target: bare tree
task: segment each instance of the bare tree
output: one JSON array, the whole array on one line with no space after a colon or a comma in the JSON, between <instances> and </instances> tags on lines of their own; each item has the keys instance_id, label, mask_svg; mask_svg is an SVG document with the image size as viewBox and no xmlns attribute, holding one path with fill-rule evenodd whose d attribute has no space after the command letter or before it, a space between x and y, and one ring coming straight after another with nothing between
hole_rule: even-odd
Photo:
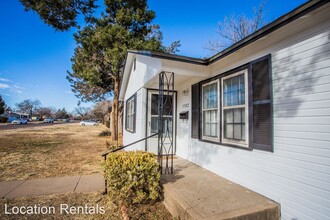
<instances>
[{"instance_id":1,"label":"bare tree","mask_svg":"<svg viewBox=\"0 0 330 220\"><path fill-rule=\"evenodd\" d=\"M232 14L224 18L223 22L218 22L218 29L216 32L218 36L214 39L210 39L207 46L204 46L204 49L208 50L212 55L217 53L239 41L258 30L266 24L263 14L264 14L264 8L267 2L263 1L257 8L255 6L253 9L254 14L252 18L247 17L245 14L235 15L237 14Z\"/></svg>"},{"instance_id":2,"label":"bare tree","mask_svg":"<svg viewBox=\"0 0 330 220\"><path fill-rule=\"evenodd\" d=\"M42 107L38 109L37 113L43 118L49 118L53 116L53 115L56 111L57 110L53 107Z\"/></svg>"},{"instance_id":3,"label":"bare tree","mask_svg":"<svg viewBox=\"0 0 330 220\"><path fill-rule=\"evenodd\" d=\"M103 101L96 103L92 111L93 118L94 117L98 119L101 119L103 123L105 120L105 116L108 115L111 110L112 102L107 100L106 100L104 101Z\"/></svg>"},{"instance_id":4,"label":"bare tree","mask_svg":"<svg viewBox=\"0 0 330 220\"><path fill-rule=\"evenodd\" d=\"M89 108L79 106L75 108L73 112L74 112L74 114L78 115L82 120L86 119L90 110Z\"/></svg>"},{"instance_id":5,"label":"bare tree","mask_svg":"<svg viewBox=\"0 0 330 220\"><path fill-rule=\"evenodd\" d=\"M35 100L27 99L21 102L16 104L16 106L18 110L29 114L30 116L31 117L33 113L37 111L40 107L41 106L41 102L39 100Z\"/></svg>"}]
</instances>

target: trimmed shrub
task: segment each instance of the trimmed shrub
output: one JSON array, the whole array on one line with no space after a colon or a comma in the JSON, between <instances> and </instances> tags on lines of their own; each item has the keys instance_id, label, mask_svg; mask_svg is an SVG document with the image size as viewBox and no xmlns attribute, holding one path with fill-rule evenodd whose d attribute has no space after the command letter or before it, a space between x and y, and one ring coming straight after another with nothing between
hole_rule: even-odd
<instances>
[{"instance_id":1,"label":"trimmed shrub","mask_svg":"<svg viewBox=\"0 0 330 220\"><path fill-rule=\"evenodd\" d=\"M108 194L112 200L119 204L132 205L130 204L153 203L160 197L160 173L155 159L155 155L151 153L139 151L133 152L123 151L109 154L104 165L105 173L105 178L107 179L108 187Z\"/></svg>"}]
</instances>

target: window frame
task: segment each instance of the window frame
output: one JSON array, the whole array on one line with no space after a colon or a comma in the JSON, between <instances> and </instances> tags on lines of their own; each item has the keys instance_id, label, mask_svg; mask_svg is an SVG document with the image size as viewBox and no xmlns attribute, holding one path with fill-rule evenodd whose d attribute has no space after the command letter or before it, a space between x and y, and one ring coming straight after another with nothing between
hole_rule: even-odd
<instances>
[{"instance_id":1,"label":"window frame","mask_svg":"<svg viewBox=\"0 0 330 220\"><path fill-rule=\"evenodd\" d=\"M198 123L193 124L198 127L198 136L192 137L197 139L203 142L236 148L251 151L255 149L257 150L261 150L270 152L274 152L274 117L273 102L272 61L272 54L268 54L237 67L221 73L209 78L198 82L191 86L197 86L199 87L197 95L198 97L198 102L197 106L198 112ZM222 140L224 130L222 125L224 122L222 106L223 100L222 84L223 86L222 79L228 78L232 76L236 73L242 72L246 70L245 83L245 121L246 125L245 130L245 144L238 144L230 141ZM270 89L270 100L267 101L270 103L270 119L271 127L270 125L271 144L270 146L266 145L262 145L254 143L254 134L255 130L254 125L254 107L256 103L260 104L266 102L261 100L260 103L253 101L253 90L254 92L252 75L253 75L252 69L252 65L257 62L261 61L266 59L268 60L269 82L268 82ZM202 95L202 87L207 84L215 81L220 80L220 87L221 93L219 92L221 103L220 110L220 122L221 124L219 130L221 133L220 140L211 139L203 137L203 132ZM193 94L191 99L194 99Z\"/></svg>"},{"instance_id":2,"label":"window frame","mask_svg":"<svg viewBox=\"0 0 330 220\"><path fill-rule=\"evenodd\" d=\"M125 130L132 133L135 133L136 125L136 92L135 94L130 97L130 98L126 100L125 109ZM132 109L135 112L131 113L129 112L127 107L128 105L128 103L130 103L134 105ZM131 116L132 121L133 120L132 124L132 128L130 127L129 126L129 117L127 116Z\"/></svg>"},{"instance_id":3,"label":"window frame","mask_svg":"<svg viewBox=\"0 0 330 220\"><path fill-rule=\"evenodd\" d=\"M201 90L201 131L201 136L202 140L213 141L219 142L221 138L221 134L220 129L221 129L220 125L221 121L220 120L220 86L219 79L216 79L203 84L202 83ZM217 137L213 137L207 136L204 135L204 117L203 115L204 111L208 111L213 110L215 109L210 109L204 110L204 100L203 91L204 87L216 83L217 85L217 125L218 123L217 130Z\"/></svg>"},{"instance_id":4,"label":"window frame","mask_svg":"<svg viewBox=\"0 0 330 220\"><path fill-rule=\"evenodd\" d=\"M248 91L249 84L248 73L248 69L244 69L232 73L225 76L221 77L221 95L220 93L221 99L221 143L226 144L228 144L242 147L247 148L249 148L249 95L249 89ZM225 138L224 131L225 122L224 117L224 111L227 109L237 109L240 108L245 108L245 141L241 141L232 139L229 139ZM244 76L245 100L245 104L243 105L238 105L226 107L224 105L224 81L231 78L238 76L243 74Z\"/></svg>"}]
</instances>

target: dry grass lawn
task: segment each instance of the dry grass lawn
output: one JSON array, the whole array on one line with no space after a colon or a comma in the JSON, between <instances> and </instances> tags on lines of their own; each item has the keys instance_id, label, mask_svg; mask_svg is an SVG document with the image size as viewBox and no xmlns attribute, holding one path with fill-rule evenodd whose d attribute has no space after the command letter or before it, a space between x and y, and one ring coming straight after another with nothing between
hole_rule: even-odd
<instances>
[{"instance_id":1,"label":"dry grass lawn","mask_svg":"<svg viewBox=\"0 0 330 220\"><path fill-rule=\"evenodd\" d=\"M107 129L104 125L96 126L79 126L79 124L59 124L51 126L24 128L9 130L0 130L0 181L21 180L59 176L74 175L85 175L98 173L102 172L101 165L102 159L101 154L107 150L105 144L107 137L99 137L98 134Z\"/></svg>"},{"instance_id":2,"label":"dry grass lawn","mask_svg":"<svg viewBox=\"0 0 330 220\"><path fill-rule=\"evenodd\" d=\"M107 219L116 220L123 219L120 209L110 201L108 196L103 196L98 193L89 193L79 194L67 193L69 194L28 197L13 199L0 199L0 219L65 219ZM127 211L130 220L162 220L173 219L170 213L166 209L162 203L158 202L152 205L141 205L134 208L129 208ZM20 215L9 215L4 213L6 203L9 212L15 206L20 207L24 206L24 207L37 205L39 207L55 207L55 214L43 215L44 214ZM80 206L96 207L97 204L100 207L104 207L105 213L103 214L67 214L64 212L60 213L60 208L61 204L66 204L70 207L74 207L78 208Z\"/></svg>"}]
</instances>

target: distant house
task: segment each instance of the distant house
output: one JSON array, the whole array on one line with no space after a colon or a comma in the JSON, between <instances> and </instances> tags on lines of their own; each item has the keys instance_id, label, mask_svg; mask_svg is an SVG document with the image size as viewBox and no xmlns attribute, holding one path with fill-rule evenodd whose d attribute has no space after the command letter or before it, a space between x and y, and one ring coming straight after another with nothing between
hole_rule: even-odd
<instances>
[{"instance_id":1,"label":"distant house","mask_svg":"<svg viewBox=\"0 0 330 220\"><path fill-rule=\"evenodd\" d=\"M8 118L8 121L6 122L10 122L9 123L13 121L13 120L20 119L27 119L29 118L29 114L20 112L5 112L4 114L0 115L0 116Z\"/></svg>"},{"instance_id":2,"label":"distant house","mask_svg":"<svg viewBox=\"0 0 330 220\"><path fill-rule=\"evenodd\" d=\"M126 145L158 133L158 135L130 146L128 150L142 150L165 154L158 149L164 149L168 152L167 146L173 147L173 152L178 155L232 181L251 189L281 204L281 215L283 219L329 219L330 213L330 77L330 4L326 1L308 1L308 2L264 27L251 35L214 56L207 59L199 59L155 52L130 50L127 54L120 94L120 98L124 103L124 122L123 141ZM162 131L162 137L170 137L167 142L159 138Z\"/></svg>"},{"instance_id":3,"label":"distant house","mask_svg":"<svg viewBox=\"0 0 330 220\"><path fill-rule=\"evenodd\" d=\"M40 121L42 117L39 116L41 115L32 115L31 120L34 121Z\"/></svg>"}]
</instances>

